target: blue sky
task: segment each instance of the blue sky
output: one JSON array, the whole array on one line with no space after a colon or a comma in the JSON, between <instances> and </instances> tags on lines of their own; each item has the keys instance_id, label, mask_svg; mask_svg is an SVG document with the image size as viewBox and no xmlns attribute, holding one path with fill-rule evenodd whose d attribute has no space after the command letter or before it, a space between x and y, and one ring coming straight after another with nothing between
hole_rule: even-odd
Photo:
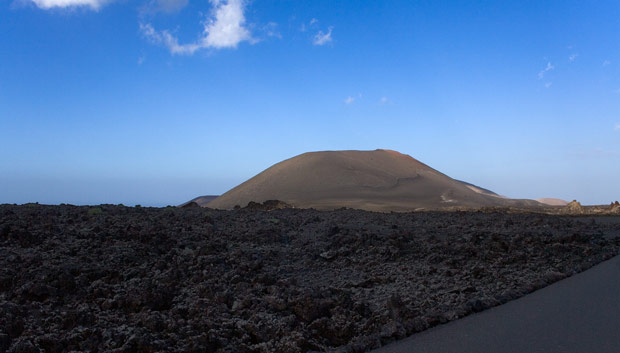
<instances>
[{"instance_id":1,"label":"blue sky","mask_svg":"<svg viewBox=\"0 0 620 353\"><path fill-rule=\"evenodd\" d=\"M591 204L620 200L620 1L383 1L101 0L0 0L0 203L42 203L175 205L199 195L222 193L277 162L307 151L390 148L407 154L449 175L516 198L556 197Z\"/></svg>"}]
</instances>

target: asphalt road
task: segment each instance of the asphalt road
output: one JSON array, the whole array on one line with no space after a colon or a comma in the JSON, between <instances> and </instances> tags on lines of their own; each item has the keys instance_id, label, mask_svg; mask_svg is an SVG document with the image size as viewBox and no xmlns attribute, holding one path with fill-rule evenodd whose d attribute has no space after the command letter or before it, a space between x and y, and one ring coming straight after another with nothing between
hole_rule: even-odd
<instances>
[{"instance_id":1,"label":"asphalt road","mask_svg":"<svg viewBox=\"0 0 620 353\"><path fill-rule=\"evenodd\" d=\"M620 352L620 255L586 271L568 278L516 300L474 315L433 328L373 351L379 353L494 352L526 352L563 353Z\"/></svg>"}]
</instances>

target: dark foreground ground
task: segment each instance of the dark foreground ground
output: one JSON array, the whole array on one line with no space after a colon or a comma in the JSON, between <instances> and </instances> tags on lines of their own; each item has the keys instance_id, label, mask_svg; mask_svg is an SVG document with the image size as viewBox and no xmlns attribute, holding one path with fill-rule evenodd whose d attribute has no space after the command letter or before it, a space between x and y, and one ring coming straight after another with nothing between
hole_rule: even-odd
<instances>
[{"instance_id":1,"label":"dark foreground ground","mask_svg":"<svg viewBox=\"0 0 620 353\"><path fill-rule=\"evenodd\" d=\"M588 270L557 282L535 292L502 305L426 330L373 351L371 353L435 353L458 352L478 353L483 352L522 353L620 353L620 255L595 266Z\"/></svg>"},{"instance_id":2,"label":"dark foreground ground","mask_svg":"<svg viewBox=\"0 0 620 353\"><path fill-rule=\"evenodd\" d=\"M512 300L618 254L620 247L620 216L579 217L521 213L439 212L384 214L350 210L323 212L291 209L268 211L250 210L220 211L198 208L133 208L106 205L94 207L19 205L0 205L0 352L61 352L65 351L160 352L293 352L320 351L363 352L447 321Z\"/></svg>"}]
</instances>

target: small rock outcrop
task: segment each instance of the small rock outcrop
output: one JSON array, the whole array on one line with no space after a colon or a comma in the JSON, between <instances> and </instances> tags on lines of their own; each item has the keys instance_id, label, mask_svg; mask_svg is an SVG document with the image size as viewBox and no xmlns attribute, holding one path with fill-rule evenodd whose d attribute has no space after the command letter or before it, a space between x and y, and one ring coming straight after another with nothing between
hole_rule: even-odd
<instances>
[{"instance_id":1,"label":"small rock outcrop","mask_svg":"<svg viewBox=\"0 0 620 353\"><path fill-rule=\"evenodd\" d=\"M584 207L578 201L574 200L570 202L563 208L564 213L575 214L581 214L585 213Z\"/></svg>"}]
</instances>

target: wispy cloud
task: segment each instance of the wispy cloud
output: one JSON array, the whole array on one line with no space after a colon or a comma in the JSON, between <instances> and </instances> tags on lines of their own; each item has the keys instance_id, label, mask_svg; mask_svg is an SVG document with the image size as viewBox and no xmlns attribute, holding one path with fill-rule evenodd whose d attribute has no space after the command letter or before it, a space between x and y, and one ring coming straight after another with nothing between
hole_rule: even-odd
<instances>
[{"instance_id":1,"label":"wispy cloud","mask_svg":"<svg viewBox=\"0 0 620 353\"><path fill-rule=\"evenodd\" d=\"M315 25L320 21L316 18L312 18L308 23L309 24L303 23L302 23L299 29L301 32L305 32L310 29L318 27Z\"/></svg>"},{"instance_id":2,"label":"wispy cloud","mask_svg":"<svg viewBox=\"0 0 620 353\"><path fill-rule=\"evenodd\" d=\"M607 66L611 64L611 61L607 60L604 60L602 64L603 67Z\"/></svg>"},{"instance_id":3,"label":"wispy cloud","mask_svg":"<svg viewBox=\"0 0 620 353\"><path fill-rule=\"evenodd\" d=\"M263 32L265 36L270 37L282 38L282 34L278 31L278 27L277 23L273 22L270 22L266 24L266 25L262 27L262 32Z\"/></svg>"},{"instance_id":4,"label":"wispy cloud","mask_svg":"<svg viewBox=\"0 0 620 353\"><path fill-rule=\"evenodd\" d=\"M538 73L538 79L542 79L544 77L545 73L554 69L556 68L550 63L552 62L548 62L546 67Z\"/></svg>"},{"instance_id":5,"label":"wispy cloud","mask_svg":"<svg viewBox=\"0 0 620 353\"><path fill-rule=\"evenodd\" d=\"M355 98L350 96L348 97L344 100L344 102L347 106L348 105L354 102L355 100Z\"/></svg>"},{"instance_id":6,"label":"wispy cloud","mask_svg":"<svg viewBox=\"0 0 620 353\"><path fill-rule=\"evenodd\" d=\"M381 97L380 102L382 104L384 104L388 102L388 98L386 97Z\"/></svg>"},{"instance_id":7,"label":"wispy cloud","mask_svg":"<svg viewBox=\"0 0 620 353\"><path fill-rule=\"evenodd\" d=\"M620 131L620 123L616 123L614 127L615 132L616 131Z\"/></svg>"},{"instance_id":8,"label":"wispy cloud","mask_svg":"<svg viewBox=\"0 0 620 353\"><path fill-rule=\"evenodd\" d=\"M580 54L574 53L569 56L569 61L573 62L579 55Z\"/></svg>"},{"instance_id":9,"label":"wispy cloud","mask_svg":"<svg viewBox=\"0 0 620 353\"><path fill-rule=\"evenodd\" d=\"M179 11L188 5L189 0L150 0L142 7L141 11L148 13L154 13L158 12L169 13L174 13Z\"/></svg>"},{"instance_id":10,"label":"wispy cloud","mask_svg":"<svg viewBox=\"0 0 620 353\"><path fill-rule=\"evenodd\" d=\"M331 38L333 27L329 27L327 32L325 34L323 31L319 30L316 34L313 39L313 44L321 46L326 44L332 42L332 36Z\"/></svg>"},{"instance_id":11,"label":"wispy cloud","mask_svg":"<svg viewBox=\"0 0 620 353\"><path fill-rule=\"evenodd\" d=\"M244 41L253 41L249 30L245 28L244 3L240 0L209 0L214 7L211 17L206 20L203 24L204 28L202 36L194 42L180 45L178 39L166 30L156 31L150 23L140 24L140 28L143 34L152 41L166 46L172 54L185 54L190 55L200 49L211 48L219 49L224 48L235 48L240 43Z\"/></svg>"},{"instance_id":12,"label":"wispy cloud","mask_svg":"<svg viewBox=\"0 0 620 353\"><path fill-rule=\"evenodd\" d=\"M545 88L550 88L552 86L552 82L547 82L544 84Z\"/></svg>"},{"instance_id":13,"label":"wispy cloud","mask_svg":"<svg viewBox=\"0 0 620 353\"><path fill-rule=\"evenodd\" d=\"M99 8L111 1L105 0L32 0L33 3L38 7L42 9L60 8L75 7L89 7L94 10L98 10Z\"/></svg>"},{"instance_id":14,"label":"wispy cloud","mask_svg":"<svg viewBox=\"0 0 620 353\"><path fill-rule=\"evenodd\" d=\"M172 54L193 54L197 50L201 48L201 44L197 43L183 44L179 44L178 39L166 30L158 31L153 28L151 24L147 23L148 24L140 24L140 28L143 34L153 42L165 45L169 49Z\"/></svg>"}]
</instances>

